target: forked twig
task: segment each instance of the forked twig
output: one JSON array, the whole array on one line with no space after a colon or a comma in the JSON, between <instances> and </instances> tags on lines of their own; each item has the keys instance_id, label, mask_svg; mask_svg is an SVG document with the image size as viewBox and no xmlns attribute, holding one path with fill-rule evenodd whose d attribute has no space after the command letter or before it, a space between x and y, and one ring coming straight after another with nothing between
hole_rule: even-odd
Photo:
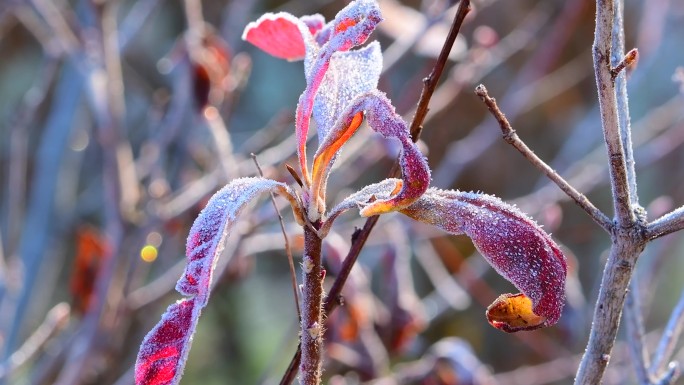
<instances>
[{"instance_id":1,"label":"forked twig","mask_svg":"<svg viewBox=\"0 0 684 385\"><path fill-rule=\"evenodd\" d=\"M578 191L534 153L519 137L503 113L499 108L494 98L490 97L484 85L480 85L476 87L475 92L486 105L499 124L503 135L503 139L517 149L525 158L554 182L570 197L600 226L609 233L612 226L611 220L602 212L591 203L588 198Z\"/></svg>"}]
</instances>

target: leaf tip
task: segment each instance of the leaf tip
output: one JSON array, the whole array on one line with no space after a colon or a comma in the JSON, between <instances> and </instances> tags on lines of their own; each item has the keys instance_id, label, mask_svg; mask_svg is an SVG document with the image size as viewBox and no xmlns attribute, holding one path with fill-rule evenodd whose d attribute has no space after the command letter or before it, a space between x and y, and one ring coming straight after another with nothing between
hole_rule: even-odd
<instances>
[{"instance_id":1,"label":"leaf tip","mask_svg":"<svg viewBox=\"0 0 684 385\"><path fill-rule=\"evenodd\" d=\"M487 309L486 314L488 322L494 327L505 332L510 333L521 331L529 331L544 327L548 325L548 318L534 313L532 300L528 297L521 293L513 294L508 294L503 294L496 299Z\"/></svg>"}]
</instances>

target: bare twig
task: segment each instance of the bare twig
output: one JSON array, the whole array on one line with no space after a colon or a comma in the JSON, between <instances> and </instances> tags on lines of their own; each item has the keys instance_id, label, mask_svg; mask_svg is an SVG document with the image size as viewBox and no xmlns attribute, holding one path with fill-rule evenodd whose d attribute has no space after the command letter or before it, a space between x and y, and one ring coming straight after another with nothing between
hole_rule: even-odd
<instances>
[{"instance_id":1,"label":"bare twig","mask_svg":"<svg viewBox=\"0 0 684 385\"><path fill-rule=\"evenodd\" d=\"M499 123L503 136L504 140L514 147L537 168L558 185L558 187L574 200L595 222L605 230L609 232L611 227L611 220L591 203L586 197L567 182L560 175L537 156L533 152L519 137L497 105L495 99L491 98L483 85L479 85L476 89L475 92L487 106L489 110Z\"/></svg>"},{"instance_id":2,"label":"bare twig","mask_svg":"<svg viewBox=\"0 0 684 385\"><path fill-rule=\"evenodd\" d=\"M630 289L627 294L627 298L625 304L625 318L627 334L627 343L629 347L632 358L632 363L635 369L636 376L640 384L646 385L651 384L651 380L648 369L649 365L649 359L647 350L644 343L644 334L645 336L642 314L642 310L640 304L638 280L633 280L630 285Z\"/></svg>"},{"instance_id":3,"label":"bare twig","mask_svg":"<svg viewBox=\"0 0 684 385\"><path fill-rule=\"evenodd\" d=\"M45 346L52 338L65 328L68 323L70 315L70 306L66 303L62 302L54 306L48 313L44 321L33 333L18 350L11 355L7 361L3 362L0 366L0 378L5 379L12 376L12 374L31 361Z\"/></svg>"},{"instance_id":4,"label":"bare twig","mask_svg":"<svg viewBox=\"0 0 684 385\"><path fill-rule=\"evenodd\" d=\"M610 176L616 225L611 234L612 245L603 275L593 317L593 321L588 343L577 373L575 384L595 384L600 383L608 363L617 333L628 286L638 257L644 249L647 240L642 222L642 215L634 215L638 207L631 143L629 136L629 115L627 111L626 90L622 81L618 90L611 74L611 54L623 55L613 50L620 47L623 33L621 0L605 0L597 0L595 40L593 45L594 65L604 137L608 154Z\"/></svg>"},{"instance_id":5,"label":"bare twig","mask_svg":"<svg viewBox=\"0 0 684 385\"><path fill-rule=\"evenodd\" d=\"M429 101L433 94L440 78L454 43L465 18L471 9L469 0L461 0L459 7L452 23L451 27L436 63L431 73L423 80L424 84L418 104L418 106L410 127L410 132L415 141L421 130L420 126L422 125L429 110Z\"/></svg>"},{"instance_id":6,"label":"bare twig","mask_svg":"<svg viewBox=\"0 0 684 385\"><path fill-rule=\"evenodd\" d=\"M301 321L301 313L298 290L298 286L292 253L288 237L286 231L282 215L281 215L276 203L274 194L271 191L270 195L273 206L279 221L280 226L285 244L285 250L287 255L291 278L293 292L298 317ZM256 155L252 153L251 156L260 175L263 177L263 172Z\"/></svg>"},{"instance_id":7,"label":"bare twig","mask_svg":"<svg viewBox=\"0 0 684 385\"><path fill-rule=\"evenodd\" d=\"M679 208L649 223L646 229L646 236L650 239L654 239L680 230L684 229L684 206L680 206Z\"/></svg>"},{"instance_id":8,"label":"bare twig","mask_svg":"<svg viewBox=\"0 0 684 385\"><path fill-rule=\"evenodd\" d=\"M664 371L666 371L666 367L671 358L684 326L684 292L682 292L679 300L672 313L663 333L660 341L655 351L653 361L650 368L650 374L654 377L661 376Z\"/></svg>"},{"instance_id":9,"label":"bare twig","mask_svg":"<svg viewBox=\"0 0 684 385\"><path fill-rule=\"evenodd\" d=\"M613 204L617 223L624 228L630 227L633 223L635 218L630 205L631 200L627 175L627 167L625 159L625 152L621 138L616 90L611 70L611 55L612 49L615 6L615 0L597 0L595 39L593 45L594 68L598 91L598 98L600 107L602 126L610 165L609 169L613 196Z\"/></svg>"}]
</instances>

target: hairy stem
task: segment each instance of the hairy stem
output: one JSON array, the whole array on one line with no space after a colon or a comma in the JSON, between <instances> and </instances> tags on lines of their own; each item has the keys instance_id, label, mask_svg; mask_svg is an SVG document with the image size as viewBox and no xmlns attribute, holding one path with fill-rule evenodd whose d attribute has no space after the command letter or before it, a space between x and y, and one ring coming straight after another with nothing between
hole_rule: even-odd
<instances>
[{"instance_id":1,"label":"hairy stem","mask_svg":"<svg viewBox=\"0 0 684 385\"><path fill-rule=\"evenodd\" d=\"M304 230L304 253L302 265L303 275L301 323L301 329L300 342L301 346L300 385L320 385L322 372L323 328L322 324L323 320L322 302L323 298L323 274L321 264L321 247L322 241L314 230L305 225Z\"/></svg>"}]
</instances>

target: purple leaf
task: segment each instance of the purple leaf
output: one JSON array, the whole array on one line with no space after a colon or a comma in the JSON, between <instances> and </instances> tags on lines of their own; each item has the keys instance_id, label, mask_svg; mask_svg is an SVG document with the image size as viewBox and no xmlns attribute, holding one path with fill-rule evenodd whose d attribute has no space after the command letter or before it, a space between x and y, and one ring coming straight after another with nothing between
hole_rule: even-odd
<instances>
[{"instance_id":1,"label":"purple leaf","mask_svg":"<svg viewBox=\"0 0 684 385\"><path fill-rule=\"evenodd\" d=\"M354 99L362 94L376 89L382 68L382 56L379 43L373 42L361 49L344 52L337 52L333 54L327 71L314 101L313 110L313 117L316 122L319 143L323 142L338 118L351 103Z\"/></svg>"},{"instance_id":2,"label":"purple leaf","mask_svg":"<svg viewBox=\"0 0 684 385\"><path fill-rule=\"evenodd\" d=\"M389 199L393 195L397 193L401 189L402 183L401 179L389 178L378 183L365 186L365 187L349 196L339 203L329 211L327 218L321 227L320 232L324 235L328 233L335 219L340 215L352 208L357 208L360 210L370 202L378 199L383 200Z\"/></svg>"},{"instance_id":3,"label":"purple leaf","mask_svg":"<svg viewBox=\"0 0 684 385\"><path fill-rule=\"evenodd\" d=\"M502 295L488 310L488 319L493 326L508 332L523 330L530 330L555 324L560 317L565 299L565 282L567 271L565 257L552 239L532 220L516 208L495 197L483 194L446 191L431 188L412 205L401 212L412 218L438 227L452 234L465 234L469 236L476 247L498 273L515 285L524 295Z\"/></svg>"}]
</instances>

